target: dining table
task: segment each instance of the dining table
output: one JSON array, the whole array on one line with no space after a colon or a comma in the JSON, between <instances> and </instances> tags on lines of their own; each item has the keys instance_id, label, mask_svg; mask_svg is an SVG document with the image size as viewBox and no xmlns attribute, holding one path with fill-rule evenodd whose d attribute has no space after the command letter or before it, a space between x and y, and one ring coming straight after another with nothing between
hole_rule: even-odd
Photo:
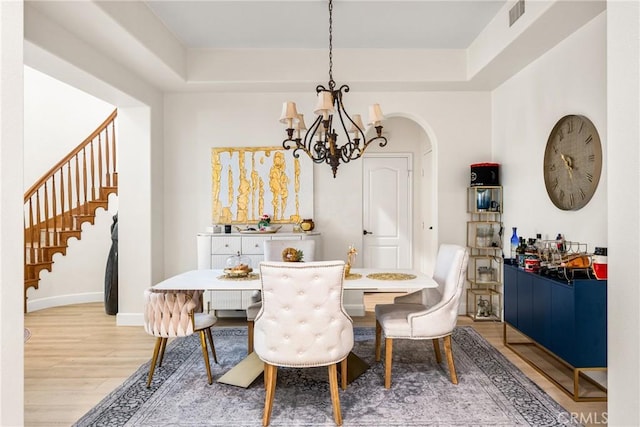
<instances>
[{"instance_id":1,"label":"dining table","mask_svg":"<svg viewBox=\"0 0 640 427\"><path fill-rule=\"evenodd\" d=\"M345 291L352 290L375 292L408 292L420 289L437 287L437 283L432 277L412 269L376 268L351 268L342 284ZM250 272L246 277L230 277L221 269L198 269L184 272L168 278L153 286L155 289L170 290L238 291L261 290L261 280L258 272ZM263 371L263 364L254 351L217 380L218 382L247 388ZM348 370L348 382L352 381L368 369L368 364L351 351L347 362Z\"/></svg>"}]
</instances>

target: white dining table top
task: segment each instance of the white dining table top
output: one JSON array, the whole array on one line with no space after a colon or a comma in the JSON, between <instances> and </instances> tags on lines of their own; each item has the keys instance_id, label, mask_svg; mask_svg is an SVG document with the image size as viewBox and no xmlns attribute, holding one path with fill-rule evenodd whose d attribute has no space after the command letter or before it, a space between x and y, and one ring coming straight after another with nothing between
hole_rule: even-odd
<instances>
[{"instance_id":1,"label":"white dining table top","mask_svg":"<svg viewBox=\"0 0 640 427\"><path fill-rule=\"evenodd\" d=\"M352 268L350 276L343 281L345 290L385 291L404 291L412 289L432 288L437 287L437 283L430 277L417 271L404 269L376 269ZM261 281L259 276L252 280L242 279L232 279L226 278L222 269L203 269L184 272L166 279L154 286L155 289L174 290L261 290ZM367 277L374 273L398 273L414 275L416 278L397 280L384 280ZM350 278L358 274L360 278Z\"/></svg>"}]
</instances>

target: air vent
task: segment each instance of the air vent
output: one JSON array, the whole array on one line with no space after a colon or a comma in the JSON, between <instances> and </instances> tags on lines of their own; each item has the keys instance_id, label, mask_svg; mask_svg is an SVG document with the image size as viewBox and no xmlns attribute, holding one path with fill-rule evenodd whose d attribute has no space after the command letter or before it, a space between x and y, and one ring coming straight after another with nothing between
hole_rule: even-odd
<instances>
[{"instance_id":1,"label":"air vent","mask_svg":"<svg viewBox=\"0 0 640 427\"><path fill-rule=\"evenodd\" d=\"M523 0L518 0L516 4L510 9L509 14L509 26L512 26L525 12L525 1Z\"/></svg>"}]
</instances>

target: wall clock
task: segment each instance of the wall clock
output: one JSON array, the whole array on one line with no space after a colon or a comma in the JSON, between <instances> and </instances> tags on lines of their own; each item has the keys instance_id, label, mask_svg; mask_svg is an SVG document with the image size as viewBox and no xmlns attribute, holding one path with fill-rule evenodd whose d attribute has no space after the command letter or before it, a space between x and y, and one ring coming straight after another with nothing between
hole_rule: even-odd
<instances>
[{"instance_id":1,"label":"wall clock","mask_svg":"<svg viewBox=\"0 0 640 427\"><path fill-rule=\"evenodd\" d=\"M600 178L602 166L602 151L600 137L594 125L587 117L579 115L568 115L561 118L554 126L548 138L543 163L545 184L547 193L554 205L563 210L578 210L585 206L595 193Z\"/></svg>"}]
</instances>

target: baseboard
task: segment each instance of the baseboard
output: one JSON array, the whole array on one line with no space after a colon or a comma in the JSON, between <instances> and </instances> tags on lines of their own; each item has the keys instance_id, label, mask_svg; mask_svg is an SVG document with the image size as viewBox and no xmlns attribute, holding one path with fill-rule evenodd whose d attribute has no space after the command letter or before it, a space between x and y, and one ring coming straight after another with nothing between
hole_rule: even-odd
<instances>
[{"instance_id":1,"label":"baseboard","mask_svg":"<svg viewBox=\"0 0 640 427\"><path fill-rule=\"evenodd\" d=\"M27 312L37 311L43 309L74 304L100 302L104 301L104 292L93 292L91 293L86 293L63 295L34 299L28 299L27 304Z\"/></svg>"},{"instance_id":2,"label":"baseboard","mask_svg":"<svg viewBox=\"0 0 640 427\"><path fill-rule=\"evenodd\" d=\"M144 317L143 313L117 313L116 318L116 326L144 326Z\"/></svg>"}]
</instances>

